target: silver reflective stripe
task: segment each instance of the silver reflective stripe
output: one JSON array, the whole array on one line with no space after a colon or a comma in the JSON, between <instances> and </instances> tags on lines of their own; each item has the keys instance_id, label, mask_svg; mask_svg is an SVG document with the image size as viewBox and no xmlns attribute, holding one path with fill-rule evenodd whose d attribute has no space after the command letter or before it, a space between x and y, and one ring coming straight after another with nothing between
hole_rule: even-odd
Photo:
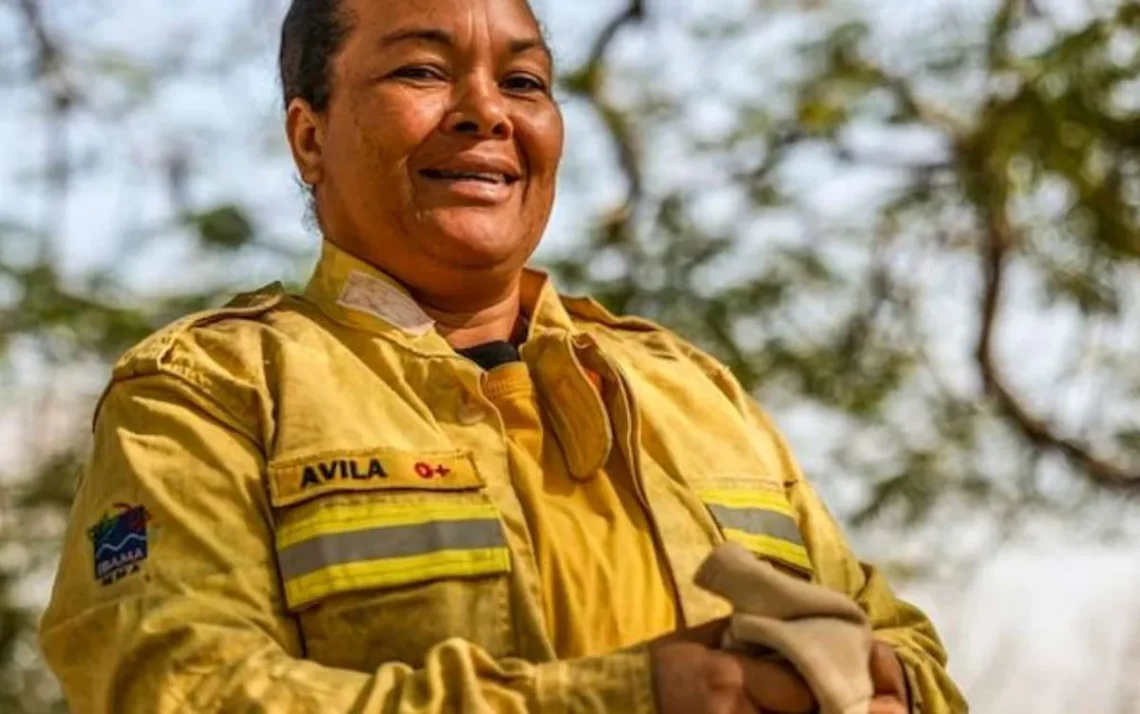
<instances>
[{"instance_id":1,"label":"silver reflective stripe","mask_svg":"<svg viewBox=\"0 0 1140 714\"><path fill-rule=\"evenodd\" d=\"M290 546L277 555L283 578L290 580L329 566L380 559L422 555L438 551L480 549L506 545L498 519L440 521L323 535Z\"/></svg>"},{"instance_id":2,"label":"silver reflective stripe","mask_svg":"<svg viewBox=\"0 0 1140 714\"><path fill-rule=\"evenodd\" d=\"M748 533L769 535L797 545L803 545L802 536L794 519L782 513L756 508L737 509L709 503L709 509L722 527L743 531Z\"/></svg>"}]
</instances>

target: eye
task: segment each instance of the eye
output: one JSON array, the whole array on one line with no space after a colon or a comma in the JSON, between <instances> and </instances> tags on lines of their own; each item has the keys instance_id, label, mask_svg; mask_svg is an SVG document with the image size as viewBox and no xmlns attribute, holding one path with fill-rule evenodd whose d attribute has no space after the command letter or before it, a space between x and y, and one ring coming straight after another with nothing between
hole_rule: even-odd
<instances>
[{"instance_id":1,"label":"eye","mask_svg":"<svg viewBox=\"0 0 1140 714\"><path fill-rule=\"evenodd\" d=\"M547 86L545 82L531 74L524 74L520 73L511 75L504 79L501 86L508 91L520 93L530 93L534 92L547 93Z\"/></svg>"},{"instance_id":2,"label":"eye","mask_svg":"<svg viewBox=\"0 0 1140 714\"><path fill-rule=\"evenodd\" d=\"M397 78L423 82L424 81L434 81L447 79L444 74L440 69L427 65L413 65L400 68L393 72L391 76Z\"/></svg>"}]
</instances>

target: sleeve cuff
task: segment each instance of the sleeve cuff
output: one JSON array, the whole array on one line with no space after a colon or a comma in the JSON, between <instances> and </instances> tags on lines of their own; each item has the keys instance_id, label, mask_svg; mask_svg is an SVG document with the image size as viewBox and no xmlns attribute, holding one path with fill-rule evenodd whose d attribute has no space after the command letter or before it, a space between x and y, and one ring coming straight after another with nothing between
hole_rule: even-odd
<instances>
[{"instance_id":1,"label":"sleeve cuff","mask_svg":"<svg viewBox=\"0 0 1140 714\"><path fill-rule=\"evenodd\" d=\"M640 647L602 656L550 662L538 666L535 687L538 712L545 714L602 714L606 712L627 712L631 714L656 714L649 656L646 648Z\"/></svg>"}]
</instances>

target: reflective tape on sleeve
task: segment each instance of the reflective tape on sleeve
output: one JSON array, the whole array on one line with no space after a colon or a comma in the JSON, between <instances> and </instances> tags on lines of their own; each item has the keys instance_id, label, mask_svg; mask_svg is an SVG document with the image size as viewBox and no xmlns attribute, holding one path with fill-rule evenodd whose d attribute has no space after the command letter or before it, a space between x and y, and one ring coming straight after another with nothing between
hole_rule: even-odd
<instances>
[{"instance_id":1,"label":"reflective tape on sleeve","mask_svg":"<svg viewBox=\"0 0 1140 714\"><path fill-rule=\"evenodd\" d=\"M292 580L285 581L285 593L288 606L292 609L300 609L329 595L369 589L397 587L443 578L470 577L510 573L510 555L505 547L478 550L438 551L421 555L371 561L363 561L329 566Z\"/></svg>"},{"instance_id":2,"label":"reflective tape on sleeve","mask_svg":"<svg viewBox=\"0 0 1140 714\"><path fill-rule=\"evenodd\" d=\"M731 508L710 503L709 507L717 521L726 529L736 530L751 533L764 534L803 547L802 537L794 519L782 513L754 508L750 509Z\"/></svg>"},{"instance_id":3,"label":"reflective tape on sleeve","mask_svg":"<svg viewBox=\"0 0 1140 714\"><path fill-rule=\"evenodd\" d=\"M505 546L498 520L475 521L444 521L349 532L320 536L299 543L279 552L278 559L282 574L288 580L299 578L327 567L362 562L418 556L441 551L477 550Z\"/></svg>"},{"instance_id":4,"label":"reflective tape on sleeve","mask_svg":"<svg viewBox=\"0 0 1140 714\"><path fill-rule=\"evenodd\" d=\"M412 525L441 521L466 521L495 520L499 515L492 504L484 502L471 503L376 501L340 502L313 508L303 506L279 525L276 534L276 545L279 553L297 544L320 536Z\"/></svg>"},{"instance_id":5,"label":"reflective tape on sleeve","mask_svg":"<svg viewBox=\"0 0 1140 714\"><path fill-rule=\"evenodd\" d=\"M393 587L446 577L465 577L510 572L510 556L500 522L494 517L459 519L452 512L450 520L425 520L377 525L378 518L348 522L357 527L349 531L342 520L339 528L323 530L316 524L294 526L293 538L285 545L279 540L278 561L289 606L297 609L330 594L364 589Z\"/></svg>"},{"instance_id":6,"label":"reflective tape on sleeve","mask_svg":"<svg viewBox=\"0 0 1140 714\"><path fill-rule=\"evenodd\" d=\"M792 509L784 495L774 492L738 490L711 490L702 492L701 496L713 517L720 526L726 539L740 543L762 557L772 558L797 569L810 573L813 567Z\"/></svg>"}]
</instances>

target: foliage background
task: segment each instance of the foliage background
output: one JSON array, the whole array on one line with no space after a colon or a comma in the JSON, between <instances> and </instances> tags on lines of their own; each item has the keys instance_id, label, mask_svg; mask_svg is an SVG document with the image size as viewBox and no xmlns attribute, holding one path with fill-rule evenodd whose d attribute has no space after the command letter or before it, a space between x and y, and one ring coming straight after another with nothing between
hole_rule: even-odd
<instances>
[{"instance_id":1,"label":"foliage background","mask_svg":"<svg viewBox=\"0 0 1140 714\"><path fill-rule=\"evenodd\" d=\"M1140 279L1140 5L1112 0L724 0L595 0L573 4L536 1L561 60L560 96L571 127L558 207L538 260L555 271L564 289L592 293L616 309L657 319L719 354L780 419L804 463L865 554L887 564L904 590L934 612L951 646L953 668L979 711L1140 713L1140 688L1127 673L1140 665L1135 493L1140 493ZM33 627L47 592L77 468L86 452L88 415L115 356L159 324L276 278L303 281L317 249L282 139L273 65L281 0L205 0L187 5L136 0L0 0L0 383L0 712L64 711L35 649Z\"/></svg>"}]
</instances>

